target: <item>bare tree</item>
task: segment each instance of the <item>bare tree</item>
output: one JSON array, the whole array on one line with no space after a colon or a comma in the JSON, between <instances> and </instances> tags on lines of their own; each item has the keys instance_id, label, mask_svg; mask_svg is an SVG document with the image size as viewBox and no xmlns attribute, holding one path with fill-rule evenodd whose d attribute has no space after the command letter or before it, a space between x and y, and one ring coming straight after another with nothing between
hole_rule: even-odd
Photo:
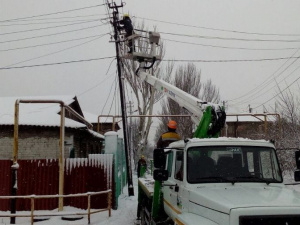
<instances>
[{"instance_id":1,"label":"bare tree","mask_svg":"<svg viewBox=\"0 0 300 225\"><path fill-rule=\"evenodd\" d=\"M280 125L281 130L277 134L274 134L274 130L271 134L271 138L275 140L276 147L281 150L277 151L281 167L284 174L292 174L296 167L295 165L294 154L296 148L299 148L300 142L300 122L299 101L297 92L292 93L290 89L287 90L287 92L282 92L279 87L279 94L277 100L277 104L279 105L279 109L281 117Z\"/></svg>"},{"instance_id":2,"label":"bare tree","mask_svg":"<svg viewBox=\"0 0 300 225\"><path fill-rule=\"evenodd\" d=\"M134 101L137 105L137 109L138 115L153 115L153 106L155 102L160 98L161 93L157 92L152 88L144 82L137 77L136 72L139 66L139 63L130 59L126 59L127 51L126 45L125 44L121 50L123 57L122 63L123 73L127 85L131 88L133 95L135 99ZM147 145L149 132L152 122L152 118L148 117L142 117L138 120L138 129L135 130L136 136L134 139L133 150L134 158L135 160L140 157L144 150ZM135 39L134 41L135 51L138 52L149 53L150 48L150 44L147 40L148 32L142 33L143 38ZM161 61L157 61L152 68L148 72L154 76L159 77L161 72L160 65ZM157 54L163 59L164 53L163 43L161 43L158 50ZM137 30L144 30L144 23L136 27Z\"/></svg>"},{"instance_id":3,"label":"bare tree","mask_svg":"<svg viewBox=\"0 0 300 225\"><path fill-rule=\"evenodd\" d=\"M170 81L173 85L188 93L204 101L215 102L220 102L220 97L218 88L209 80L204 83L201 82L201 71L197 69L195 65L190 63L185 66L179 66L175 73L174 79ZM182 117L171 118L162 118L156 133L156 138L157 140L163 131L166 131L166 125L170 119L177 121L178 126L177 131L183 139L192 137L193 127L193 123L190 118ZM189 113L184 109L183 109L174 101L169 98L162 100L161 107L162 107L161 114L178 115L186 115Z\"/></svg>"}]
</instances>

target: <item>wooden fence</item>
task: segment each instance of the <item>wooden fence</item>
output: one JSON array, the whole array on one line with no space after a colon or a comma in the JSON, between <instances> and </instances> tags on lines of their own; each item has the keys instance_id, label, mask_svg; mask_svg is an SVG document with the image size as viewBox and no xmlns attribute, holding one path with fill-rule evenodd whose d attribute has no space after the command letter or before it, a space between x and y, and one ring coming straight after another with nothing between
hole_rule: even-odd
<instances>
[{"instance_id":1,"label":"wooden fence","mask_svg":"<svg viewBox=\"0 0 300 225\"><path fill-rule=\"evenodd\" d=\"M112 154L98 154L92 156L88 159L84 158L70 159L65 159L65 169L64 192L65 195L72 194L104 191L110 189L112 190L112 194L114 197L115 187L113 180L114 170ZM41 159L39 160L17 160L20 166L18 170L18 186L17 195L58 195L58 177L59 175L58 160L54 159ZM9 160L0 160L0 196L7 196L11 195L11 168L12 162ZM47 199L37 199L35 202L35 210L52 210L58 207L58 200L53 198ZM87 205L87 197L77 197L75 198L69 198L65 199L64 204L66 206L72 206L77 208L86 209ZM107 202L106 198L100 195L93 197L90 207L96 209L107 208ZM31 208L31 203L30 199L17 199L17 211L29 211ZM0 211L5 211L10 210L9 200L5 199L0 201ZM115 201L113 201L112 206L114 207Z\"/></svg>"}]
</instances>

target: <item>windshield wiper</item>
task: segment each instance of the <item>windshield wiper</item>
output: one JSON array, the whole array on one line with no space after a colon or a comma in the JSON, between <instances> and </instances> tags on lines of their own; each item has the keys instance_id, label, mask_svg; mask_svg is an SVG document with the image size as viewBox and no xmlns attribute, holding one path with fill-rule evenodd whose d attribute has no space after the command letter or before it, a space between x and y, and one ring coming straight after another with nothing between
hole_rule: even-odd
<instances>
[{"instance_id":1,"label":"windshield wiper","mask_svg":"<svg viewBox=\"0 0 300 225\"><path fill-rule=\"evenodd\" d=\"M197 178L197 180L199 180L212 179L217 180L223 182L228 182L232 183L233 186L236 181L236 179L230 179L223 177L200 177L202 178Z\"/></svg>"},{"instance_id":2,"label":"windshield wiper","mask_svg":"<svg viewBox=\"0 0 300 225\"><path fill-rule=\"evenodd\" d=\"M271 181L266 179L254 176L246 176L242 177L236 177L238 180L238 178L247 179L252 179L264 182L268 185L272 182Z\"/></svg>"}]
</instances>

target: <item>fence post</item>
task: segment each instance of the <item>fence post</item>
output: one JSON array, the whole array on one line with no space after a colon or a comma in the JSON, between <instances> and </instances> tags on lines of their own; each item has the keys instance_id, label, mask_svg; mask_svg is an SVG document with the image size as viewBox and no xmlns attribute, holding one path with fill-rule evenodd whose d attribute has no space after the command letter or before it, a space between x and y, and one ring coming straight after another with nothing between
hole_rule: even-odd
<instances>
[{"instance_id":1,"label":"fence post","mask_svg":"<svg viewBox=\"0 0 300 225\"><path fill-rule=\"evenodd\" d=\"M31 225L33 225L34 221L34 199L35 198L31 197Z\"/></svg>"},{"instance_id":2,"label":"fence post","mask_svg":"<svg viewBox=\"0 0 300 225\"><path fill-rule=\"evenodd\" d=\"M88 194L88 224L90 224L90 215L91 201L91 196L92 195Z\"/></svg>"}]
</instances>

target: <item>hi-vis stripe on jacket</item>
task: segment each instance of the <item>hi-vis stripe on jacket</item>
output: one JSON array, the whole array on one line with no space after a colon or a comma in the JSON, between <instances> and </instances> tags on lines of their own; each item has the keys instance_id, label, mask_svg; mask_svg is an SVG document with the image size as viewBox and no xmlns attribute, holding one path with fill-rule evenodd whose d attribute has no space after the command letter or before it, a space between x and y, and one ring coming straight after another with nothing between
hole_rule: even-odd
<instances>
[{"instance_id":1,"label":"hi-vis stripe on jacket","mask_svg":"<svg viewBox=\"0 0 300 225\"><path fill-rule=\"evenodd\" d=\"M164 133L163 133L157 143L157 148L162 148L167 147L170 143L181 139L179 135L175 132L171 132L169 131Z\"/></svg>"}]
</instances>

